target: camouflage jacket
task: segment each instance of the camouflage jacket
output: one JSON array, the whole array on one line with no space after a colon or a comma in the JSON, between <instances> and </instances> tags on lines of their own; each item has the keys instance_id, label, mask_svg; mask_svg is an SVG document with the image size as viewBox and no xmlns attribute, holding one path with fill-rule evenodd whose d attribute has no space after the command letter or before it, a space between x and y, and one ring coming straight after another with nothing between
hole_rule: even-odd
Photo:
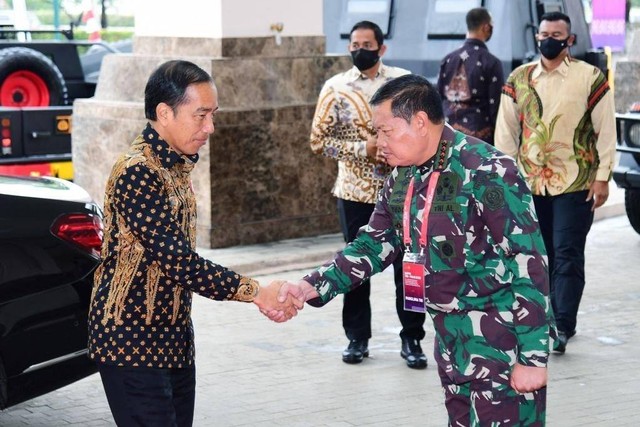
<instances>
[{"instance_id":1,"label":"camouflage jacket","mask_svg":"<svg viewBox=\"0 0 640 427\"><path fill-rule=\"evenodd\" d=\"M547 259L529 188L519 173L514 160L475 138L467 137L446 125L438 151L443 153L442 169L429 218L425 269L426 307L433 320L436 334L436 359L440 367L457 383L505 372L515 361L528 366L547 366L550 330L555 327L548 296L549 290ZM399 254L403 245L402 212L408 185L412 176L417 177L411 209L412 252L418 251L419 230L422 221L426 190L433 166L396 167L387 179L369 223L360 230L358 237L331 261L304 278L314 285L320 295L311 305L322 305L340 293L345 293L357 286L361 280L385 269Z\"/></svg>"}]
</instances>

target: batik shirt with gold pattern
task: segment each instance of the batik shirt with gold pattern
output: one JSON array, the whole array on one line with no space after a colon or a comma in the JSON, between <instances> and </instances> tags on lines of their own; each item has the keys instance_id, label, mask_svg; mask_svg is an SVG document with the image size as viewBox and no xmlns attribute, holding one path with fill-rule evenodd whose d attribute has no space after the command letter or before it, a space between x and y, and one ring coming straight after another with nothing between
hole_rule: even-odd
<instances>
[{"instance_id":1,"label":"batik shirt with gold pattern","mask_svg":"<svg viewBox=\"0 0 640 427\"><path fill-rule=\"evenodd\" d=\"M385 66L382 62L375 79L366 78L355 66L347 71L336 75L326 81L320 93L312 126L310 141L313 152L338 160L338 173L332 193L340 199L364 203L374 204L383 185L384 179L390 170L384 163L378 163L366 156L366 139L376 134L372 124L372 112L368 103L372 96L383 84L392 79L409 73L409 71L401 68Z\"/></svg>"},{"instance_id":2,"label":"batik shirt with gold pattern","mask_svg":"<svg viewBox=\"0 0 640 427\"><path fill-rule=\"evenodd\" d=\"M99 363L127 366L162 368L184 368L194 363L194 336L191 318L192 292L217 300L252 301L259 287L256 282L200 257L195 251L196 213L195 196L191 187L190 173L198 157L180 155L161 139L151 126L147 125L143 132L132 144L129 150L116 161L107 184L104 205L105 234L102 249L102 261L95 273L92 299L89 316L89 356Z\"/></svg>"},{"instance_id":3,"label":"batik shirt with gold pattern","mask_svg":"<svg viewBox=\"0 0 640 427\"><path fill-rule=\"evenodd\" d=\"M498 114L495 136L495 144L498 149L517 159L520 171L525 177L534 195L551 196L589 189L593 181L608 181L611 177L615 159L616 132L614 99L606 78L599 69L584 62L567 57L555 70L546 71L540 61L522 65L512 72L504 86Z\"/></svg>"}]
</instances>

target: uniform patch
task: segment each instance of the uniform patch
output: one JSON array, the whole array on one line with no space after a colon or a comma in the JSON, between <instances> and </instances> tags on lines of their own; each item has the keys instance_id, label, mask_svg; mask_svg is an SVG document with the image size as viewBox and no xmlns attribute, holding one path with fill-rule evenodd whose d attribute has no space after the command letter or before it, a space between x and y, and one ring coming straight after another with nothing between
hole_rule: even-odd
<instances>
[{"instance_id":1,"label":"uniform patch","mask_svg":"<svg viewBox=\"0 0 640 427\"><path fill-rule=\"evenodd\" d=\"M439 253L442 259L452 259L455 254L455 245L453 241L451 240L447 240L439 242L438 241Z\"/></svg>"},{"instance_id":2,"label":"uniform patch","mask_svg":"<svg viewBox=\"0 0 640 427\"><path fill-rule=\"evenodd\" d=\"M500 187L488 187L485 191L482 200L483 204L489 209L493 211L503 208L505 205L504 189Z\"/></svg>"},{"instance_id":3,"label":"uniform patch","mask_svg":"<svg viewBox=\"0 0 640 427\"><path fill-rule=\"evenodd\" d=\"M435 214L450 213L457 213L461 211L459 204L455 203L455 198L458 191L459 177L452 173L443 173L439 178L431 212Z\"/></svg>"},{"instance_id":4,"label":"uniform patch","mask_svg":"<svg viewBox=\"0 0 640 427\"><path fill-rule=\"evenodd\" d=\"M474 187L475 189L479 189L485 186L491 185L490 183L495 180L499 178L499 174L497 172L494 172L483 175L475 180Z\"/></svg>"}]
</instances>

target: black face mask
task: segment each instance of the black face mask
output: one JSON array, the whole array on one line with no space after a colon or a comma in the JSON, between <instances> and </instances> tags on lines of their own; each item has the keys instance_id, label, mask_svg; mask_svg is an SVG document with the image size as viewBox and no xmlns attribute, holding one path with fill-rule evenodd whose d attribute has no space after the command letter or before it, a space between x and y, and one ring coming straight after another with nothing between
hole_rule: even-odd
<instances>
[{"instance_id":1,"label":"black face mask","mask_svg":"<svg viewBox=\"0 0 640 427\"><path fill-rule=\"evenodd\" d=\"M538 46L541 53L546 59L552 60L556 58L568 45L569 36L564 40L559 40L549 37L545 39L538 42Z\"/></svg>"},{"instance_id":2,"label":"black face mask","mask_svg":"<svg viewBox=\"0 0 640 427\"><path fill-rule=\"evenodd\" d=\"M380 58L378 54L380 49L374 50L367 50L362 48L352 51L351 54L354 65L361 71L369 70L378 62Z\"/></svg>"},{"instance_id":3,"label":"black face mask","mask_svg":"<svg viewBox=\"0 0 640 427\"><path fill-rule=\"evenodd\" d=\"M489 41L491 39L493 32L493 25L490 25L489 28L489 33L485 41L485 43Z\"/></svg>"}]
</instances>

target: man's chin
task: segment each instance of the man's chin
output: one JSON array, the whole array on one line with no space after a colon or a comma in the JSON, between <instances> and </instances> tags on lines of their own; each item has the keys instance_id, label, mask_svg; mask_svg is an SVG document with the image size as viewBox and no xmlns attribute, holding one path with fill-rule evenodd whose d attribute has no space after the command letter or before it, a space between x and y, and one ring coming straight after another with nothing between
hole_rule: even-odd
<instances>
[{"instance_id":1,"label":"man's chin","mask_svg":"<svg viewBox=\"0 0 640 427\"><path fill-rule=\"evenodd\" d=\"M204 145L206 145L206 142L208 141L197 141L195 145L191 145L189 151L188 155L193 155L197 154Z\"/></svg>"},{"instance_id":2,"label":"man's chin","mask_svg":"<svg viewBox=\"0 0 640 427\"><path fill-rule=\"evenodd\" d=\"M399 161L394 159L387 159L387 164L392 167L396 167L409 166L403 164Z\"/></svg>"}]
</instances>

